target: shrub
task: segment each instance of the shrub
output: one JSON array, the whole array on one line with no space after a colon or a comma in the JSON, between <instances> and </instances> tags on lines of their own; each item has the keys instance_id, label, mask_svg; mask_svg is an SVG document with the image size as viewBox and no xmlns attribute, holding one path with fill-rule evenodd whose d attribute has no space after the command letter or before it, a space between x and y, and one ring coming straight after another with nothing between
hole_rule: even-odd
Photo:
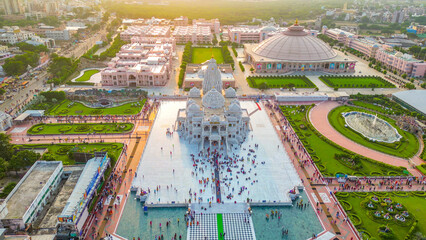
<instances>
[{"instance_id":1,"label":"shrub","mask_svg":"<svg viewBox=\"0 0 426 240\"><path fill-rule=\"evenodd\" d=\"M11 182L9 183L5 186L0 194L0 198L4 199L4 197L5 199L14 188L17 184L16 182Z\"/></svg>"},{"instance_id":2,"label":"shrub","mask_svg":"<svg viewBox=\"0 0 426 240\"><path fill-rule=\"evenodd\" d=\"M358 226L362 224L362 222L361 218L357 215L353 214L350 214L348 215L350 219L354 225L354 226Z\"/></svg>"}]
</instances>

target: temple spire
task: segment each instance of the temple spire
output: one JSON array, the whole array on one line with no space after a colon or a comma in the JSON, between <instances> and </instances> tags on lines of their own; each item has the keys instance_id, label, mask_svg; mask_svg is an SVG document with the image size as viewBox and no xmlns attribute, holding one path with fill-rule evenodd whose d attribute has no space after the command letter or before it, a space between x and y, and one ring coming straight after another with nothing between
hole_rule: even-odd
<instances>
[{"instance_id":1,"label":"temple spire","mask_svg":"<svg viewBox=\"0 0 426 240\"><path fill-rule=\"evenodd\" d=\"M296 27L298 24L298 19L296 18L295 23Z\"/></svg>"}]
</instances>

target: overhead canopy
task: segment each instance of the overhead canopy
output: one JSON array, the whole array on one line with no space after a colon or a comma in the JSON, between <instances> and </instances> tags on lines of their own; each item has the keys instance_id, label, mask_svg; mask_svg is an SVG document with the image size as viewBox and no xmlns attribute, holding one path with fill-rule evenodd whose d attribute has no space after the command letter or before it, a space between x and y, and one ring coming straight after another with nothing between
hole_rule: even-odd
<instances>
[{"instance_id":1,"label":"overhead canopy","mask_svg":"<svg viewBox=\"0 0 426 240\"><path fill-rule=\"evenodd\" d=\"M20 121L24 121L26 118L31 116L32 117L39 117L44 116L44 114L45 110L28 110L18 116L13 120Z\"/></svg>"}]
</instances>

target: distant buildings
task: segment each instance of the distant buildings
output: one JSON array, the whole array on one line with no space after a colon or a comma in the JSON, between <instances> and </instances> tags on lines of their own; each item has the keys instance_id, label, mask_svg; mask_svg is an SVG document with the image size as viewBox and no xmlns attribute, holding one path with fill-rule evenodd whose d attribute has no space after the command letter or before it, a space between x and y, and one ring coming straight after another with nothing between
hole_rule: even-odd
<instances>
[{"instance_id":1,"label":"distant buildings","mask_svg":"<svg viewBox=\"0 0 426 240\"><path fill-rule=\"evenodd\" d=\"M173 21L173 25L176 26L187 26L189 21L188 22L188 17L182 16L179 17L174 19Z\"/></svg>"},{"instance_id":2,"label":"distant buildings","mask_svg":"<svg viewBox=\"0 0 426 240\"><path fill-rule=\"evenodd\" d=\"M415 59L412 55L404 54L393 49L391 44L398 44L393 46L407 47L412 45L411 41L402 38L382 39L381 40L383 44L380 43L371 39L362 38L358 38L358 36L338 29L328 29L324 25L322 33L342 43L347 47L351 48L360 52L371 58L373 58L382 63L388 70L397 72L401 74L404 73L412 77L425 77L426 63L423 61Z\"/></svg>"},{"instance_id":3,"label":"distant buildings","mask_svg":"<svg viewBox=\"0 0 426 240\"><path fill-rule=\"evenodd\" d=\"M20 14L24 13L23 12L23 11L20 0L0 0L0 6L2 6L3 10L5 15Z\"/></svg>"},{"instance_id":4,"label":"distant buildings","mask_svg":"<svg viewBox=\"0 0 426 240\"><path fill-rule=\"evenodd\" d=\"M8 44L15 44L19 42L25 41L34 37L36 35L32 32L21 30L19 27L15 26L10 27L6 26L1 29L0 30L0 42L2 42Z\"/></svg>"},{"instance_id":5,"label":"distant buildings","mask_svg":"<svg viewBox=\"0 0 426 240\"><path fill-rule=\"evenodd\" d=\"M124 45L116 56L101 73L101 82L102 86L162 86L166 85L170 77L172 69L172 58L175 47L175 40L172 38L153 38L133 37L131 40L131 44Z\"/></svg>"},{"instance_id":6,"label":"distant buildings","mask_svg":"<svg viewBox=\"0 0 426 240\"><path fill-rule=\"evenodd\" d=\"M192 25L188 26L176 26L173 33L172 34L178 44L182 44L186 43L190 41L194 44L211 44L211 43L213 39L213 35L210 27L207 26L203 26Z\"/></svg>"},{"instance_id":7,"label":"distant buildings","mask_svg":"<svg viewBox=\"0 0 426 240\"><path fill-rule=\"evenodd\" d=\"M404 20L405 14L403 10L399 11L395 11L393 14L391 23L392 22L393 23L402 23Z\"/></svg>"},{"instance_id":8,"label":"distant buildings","mask_svg":"<svg viewBox=\"0 0 426 240\"><path fill-rule=\"evenodd\" d=\"M215 34L219 34L220 32L220 23L219 19L215 18L217 19L205 20L207 19L194 19L192 22L193 25L199 27L209 27L211 31Z\"/></svg>"},{"instance_id":9,"label":"distant buildings","mask_svg":"<svg viewBox=\"0 0 426 240\"><path fill-rule=\"evenodd\" d=\"M70 30L63 29L65 30L46 30L44 34L47 38L51 38L57 40L62 40L66 41L71 39L71 35L69 31Z\"/></svg>"},{"instance_id":10,"label":"distant buildings","mask_svg":"<svg viewBox=\"0 0 426 240\"><path fill-rule=\"evenodd\" d=\"M258 43L274 35L279 32L279 29L275 27L271 26L248 26L246 27L234 27L228 28L228 35L229 39L231 42L235 42L240 44L245 43Z\"/></svg>"},{"instance_id":11,"label":"distant buildings","mask_svg":"<svg viewBox=\"0 0 426 240\"><path fill-rule=\"evenodd\" d=\"M170 37L170 26L157 26L148 25L144 26L129 26L127 29L120 33L120 38L125 41L129 41L130 42L133 37L155 37L166 38Z\"/></svg>"}]
</instances>

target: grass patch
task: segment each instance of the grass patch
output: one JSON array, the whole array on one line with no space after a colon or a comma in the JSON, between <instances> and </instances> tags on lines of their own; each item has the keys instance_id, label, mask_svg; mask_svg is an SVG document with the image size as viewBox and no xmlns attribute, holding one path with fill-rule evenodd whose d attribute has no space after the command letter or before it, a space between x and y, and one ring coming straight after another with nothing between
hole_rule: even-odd
<instances>
[{"instance_id":1,"label":"grass patch","mask_svg":"<svg viewBox=\"0 0 426 240\"><path fill-rule=\"evenodd\" d=\"M43 160L48 160L61 161L65 165L74 165L75 163L74 159L70 156L69 152L76 152L93 153L97 151L107 151L109 156L113 156L114 159L118 159L123 147L123 143L62 143L60 144L32 144L16 145L17 148L34 149L41 149L46 148L48 151L42 157Z\"/></svg>"},{"instance_id":2,"label":"grass patch","mask_svg":"<svg viewBox=\"0 0 426 240\"><path fill-rule=\"evenodd\" d=\"M320 76L319 79L323 81L327 86L334 88L395 88L395 86L389 82L377 76L324 76Z\"/></svg>"},{"instance_id":3,"label":"grass patch","mask_svg":"<svg viewBox=\"0 0 426 240\"><path fill-rule=\"evenodd\" d=\"M391 109L385 106L383 106L378 104L374 104L361 101L355 100L353 101L351 101L353 105L361 107L370 109L377 112L390 115L395 114L395 112Z\"/></svg>"},{"instance_id":4,"label":"grass patch","mask_svg":"<svg viewBox=\"0 0 426 240\"><path fill-rule=\"evenodd\" d=\"M64 124L60 123L48 124L40 123L42 124L37 124L31 127L27 132L28 135L44 135L75 134L82 134L101 133L105 134L118 133L125 133L129 132L133 129L134 125L133 123L102 123L104 124L96 123L86 123Z\"/></svg>"},{"instance_id":5,"label":"grass patch","mask_svg":"<svg viewBox=\"0 0 426 240\"><path fill-rule=\"evenodd\" d=\"M401 129L395 124L395 120L389 118L382 115L378 115L378 117L386 121L398 130L399 134L403 137L399 141L394 143L374 142L371 141L349 127L345 127L345 120L343 116L342 117L342 112L346 112L355 111L364 112L374 114L374 113L366 110L355 107L349 106L339 106L331 111L328 116L328 119L331 125L340 133L351 140L369 148L391 155L403 158L410 158L416 154L419 149L419 145L418 140L416 136L408 132Z\"/></svg>"},{"instance_id":6,"label":"grass patch","mask_svg":"<svg viewBox=\"0 0 426 240\"><path fill-rule=\"evenodd\" d=\"M223 235L224 231L223 222L223 215L221 214L217 214L217 222L218 234L219 240L224 240L224 236Z\"/></svg>"},{"instance_id":7,"label":"grass patch","mask_svg":"<svg viewBox=\"0 0 426 240\"><path fill-rule=\"evenodd\" d=\"M85 82L89 80L91 76L97 73L99 73L99 70L86 70L83 75L75 80L77 82Z\"/></svg>"},{"instance_id":8,"label":"grass patch","mask_svg":"<svg viewBox=\"0 0 426 240\"><path fill-rule=\"evenodd\" d=\"M400 196L397 194L389 194L389 198L392 200L392 204L387 203L385 204L383 200L386 197L380 197L378 193L370 193L365 197L359 196L355 193L348 193L348 197L344 197L336 195L341 204L343 201L351 204L352 209L346 211L350 219L356 226L359 232L367 232L372 237L379 239L413 239L413 234L420 231L423 235L426 234L426 208L423 207L426 205L426 198L408 194L408 196ZM379 228L384 225L389 227L392 231L393 238L384 238L383 234L380 235ZM405 209L409 215L404 222L396 220L394 216L397 214L401 215L401 214ZM389 220L385 220L382 216L388 212L391 217ZM375 194L379 200L378 204L374 202L371 199ZM398 203L402 204L403 209L398 209L394 206ZM375 209L367 207L371 200ZM394 210L393 212L389 212L388 209L391 204ZM374 215L377 211L381 213L381 217L377 217ZM355 224L356 222L360 224Z\"/></svg>"},{"instance_id":9,"label":"grass patch","mask_svg":"<svg viewBox=\"0 0 426 240\"><path fill-rule=\"evenodd\" d=\"M51 108L48 114L56 116L68 116L75 115L81 116L88 115L134 115L140 112L146 100L145 98L144 100L137 102L127 103L116 107L104 108L94 108L88 107L81 103L77 102L73 102L69 100L65 100L55 106Z\"/></svg>"},{"instance_id":10,"label":"grass patch","mask_svg":"<svg viewBox=\"0 0 426 240\"><path fill-rule=\"evenodd\" d=\"M247 81L250 87L255 88L293 88L291 87L300 88L315 88L316 86L305 76L281 76L277 77L273 76L274 77L247 77Z\"/></svg>"},{"instance_id":11,"label":"grass patch","mask_svg":"<svg viewBox=\"0 0 426 240\"><path fill-rule=\"evenodd\" d=\"M363 157L343 148L329 140L318 132L312 125L306 116L311 106L281 106L281 109L287 118L317 166L322 165L319 169L324 176L334 176L338 173L360 176L371 176L374 171L376 175L378 171L381 175L385 176L394 171L400 175L404 175L404 169L402 168L389 165ZM354 166L341 159L346 159L347 155L354 157L358 163ZM336 158L337 155L343 156L339 158Z\"/></svg>"},{"instance_id":12,"label":"grass patch","mask_svg":"<svg viewBox=\"0 0 426 240\"><path fill-rule=\"evenodd\" d=\"M219 64L223 64L224 63L224 59L222 53L222 49L216 47L212 48L194 47L192 49L192 63L199 64L211 59L213 55L218 65Z\"/></svg>"}]
</instances>

